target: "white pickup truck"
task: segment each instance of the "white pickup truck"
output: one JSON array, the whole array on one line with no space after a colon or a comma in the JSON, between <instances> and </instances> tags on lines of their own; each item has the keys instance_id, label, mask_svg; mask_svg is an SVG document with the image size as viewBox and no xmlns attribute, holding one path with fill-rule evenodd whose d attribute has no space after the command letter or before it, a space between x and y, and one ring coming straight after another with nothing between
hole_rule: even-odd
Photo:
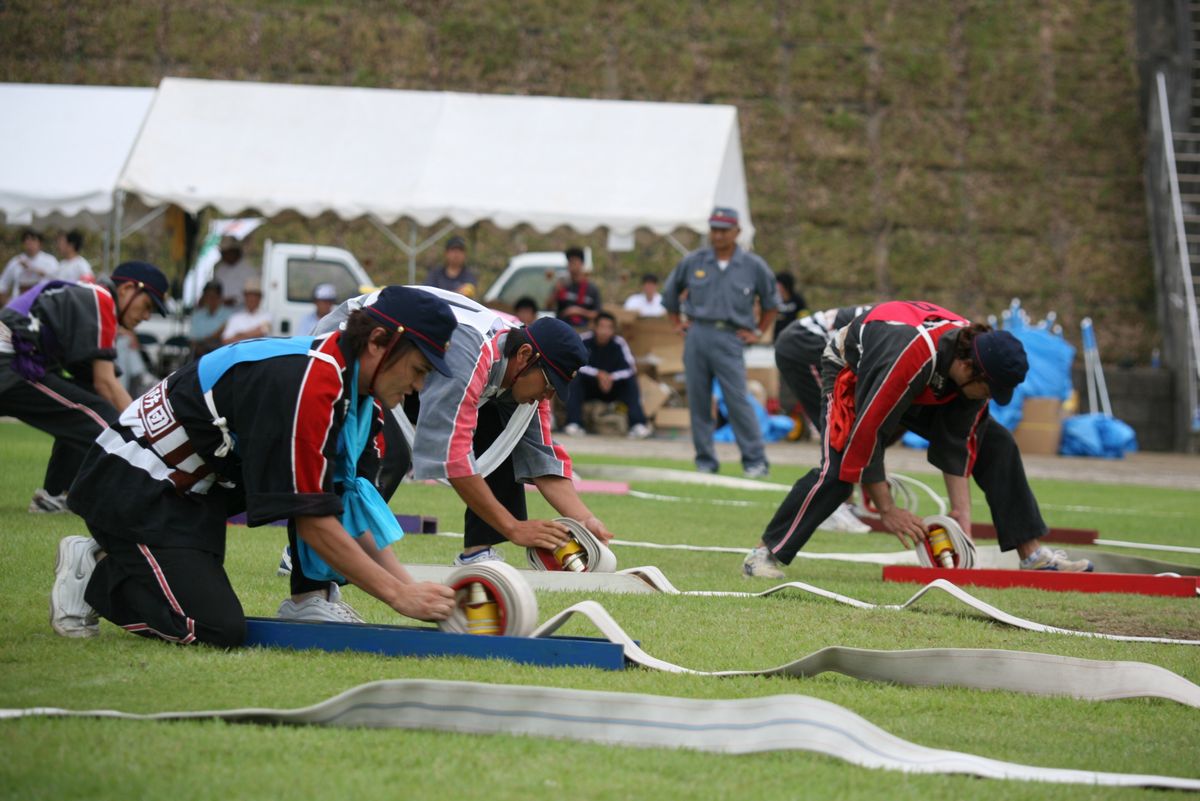
<instances>
[{"instance_id":1,"label":"white pickup truck","mask_svg":"<svg viewBox=\"0 0 1200 801\"><path fill-rule=\"evenodd\" d=\"M272 318L272 336L291 336L306 333L297 330L298 323L313 310L313 290L318 283L329 283L336 286L339 300L365 293L372 285L371 280L354 255L344 249L330 246L286 243L277 243L267 240L264 246L262 264L263 308ZM188 335L188 320L181 313L166 318L154 317L138 327L138 334L148 334L164 344L169 338Z\"/></svg>"}]
</instances>

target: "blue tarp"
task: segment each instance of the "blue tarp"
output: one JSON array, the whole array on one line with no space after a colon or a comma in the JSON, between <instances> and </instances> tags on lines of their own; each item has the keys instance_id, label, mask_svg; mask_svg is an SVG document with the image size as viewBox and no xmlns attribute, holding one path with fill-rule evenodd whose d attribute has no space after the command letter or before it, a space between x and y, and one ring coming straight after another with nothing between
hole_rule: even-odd
<instances>
[{"instance_id":1,"label":"blue tarp","mask_svg":"<svg viewBox=\"0 0 1200 801\"><path fill-rule=\"evenodd\" d=\"M792 429L795 423L791 418L785 415L769 415L764 408L753 395L747 392L747 397L755 412L761 433L765 442L776 442L785 438ZM733 443L735 439L731 424L727 423L714 431L714 441L719 442ZM718 383L714 380L713 387L714 395L717 400L719 413L723 418L728 419L728 411L722 392Z\"/></svg>"},{"instance_id":2,"label":"blue tarp","mask_svg":"<svg viewBox=\"0 0 1200 801\"><path fill-rule=\"evenodd\" d=\"M1138 448L1135 433L1129 425L1120 420L1100 414L1075 415L1064 421L1060 451L1064 455L1069 455L1114 458L1122 458L1127 453L1136 452Z\"/></svg>"}]
</instances>

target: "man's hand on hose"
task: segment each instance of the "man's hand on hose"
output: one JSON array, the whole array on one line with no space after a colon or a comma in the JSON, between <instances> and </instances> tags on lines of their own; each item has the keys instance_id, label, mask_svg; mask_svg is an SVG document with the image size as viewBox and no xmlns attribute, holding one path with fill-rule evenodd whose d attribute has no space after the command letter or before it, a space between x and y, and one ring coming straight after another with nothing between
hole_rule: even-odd
<instances>
[{"instance_id":1,"label":"man's hand on hose","mask_svg":"<svg viewBox=\"0 0 1200 801\"><path fill-rule=\"evenodd\" d=\"M615 536L610 532L599 518L593 515L579 521L582 525L598 539L602 542L606 544Z\"/></svg>"},{"instance_id":2,"label":"man's hand on hose","mask_svg":"<svg viewBox=\"0 0 1200 801\"><path fill-rule=\"evenodd\" d=\"M402 585L391 604L394 610L405 616L424 621L439 621L450 617L456 603L454 591L449 587L435 582L420 582Z\"/></svg>"},{"instance_id":3,"label":"man's hand on hose","mask_svg":"<svg viewBox=\"0 0 1200 801\"><path fill-rule=\"evenodd\" d=\"M881 513L881 521L886 530L894 534L905 548L918 546L927 538L927 532L921 518L909 511L898 506L893 506L886 511Z\"/></svg>"},{"instance_id":4,"label":"man's hand on hose","mask_svg":"<svg viewBox=\"0 0 1200 801\"><path fill-rule=\"evenodd\" d=\"M549 549L553 549L563 544L569 539L568 530L565 525L548 520L529 520L527 521L515 521L509 530L504 533L506 538L514 544L525 547L537 547Z\"/></svg>"}]
</instances>

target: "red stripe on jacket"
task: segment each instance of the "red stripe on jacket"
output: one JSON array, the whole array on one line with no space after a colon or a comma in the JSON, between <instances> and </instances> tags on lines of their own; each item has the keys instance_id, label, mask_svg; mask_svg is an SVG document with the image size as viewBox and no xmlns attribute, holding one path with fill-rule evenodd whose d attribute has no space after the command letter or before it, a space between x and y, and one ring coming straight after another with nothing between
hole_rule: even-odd
<instances>
[{"instance_id":1,"label":"red stripe on jacket","mask_svg":"<svg viewBox=\"0 0 1200 801\"><path fill-rule=\"evenodd\" d=\"M914 332L913 338L893 364L884 380L862 411L857 414L855 423L844 451L839 476L843 482L859 483L863 471L870 463L878 443L879 429L902 399L911 383L934 358L924 337L918 332Z\"/></svg>"},{"instance_id":2,"label":"red stripe on jacket","mask_svg":"<svg viewBox=\"0 0 1200 801\"><path fill-rule=\"evenodd\" d=\"M479 401L487 384L491 369L500 356L498 335L484 343L477 358L469 381L455 413L453 427L448 446L445 466L447 478L462 478L476 474L471 461L474 434L477 426Z\"/></svg>"},{"instance_id":3,"label":"red stripe on jacket","mask_svg":"<svg viewBox=\"0 0 1200 801\"><path fill-rule=\"evenodd\" d=\"M112 295L104 288L95 284L86 284L86 288L92 290L96 308L98 331L97 350L114 350L118 322L116 314L116 303Z\"/></svg>"},{"instance_id":4,"label":"red stripe on jacket","mask_svg":"<svg viewBox=\"0 0 1200 801\"><path fill-rule=\"evenodd\" d=\"M328 466L324 451L333 423L336 405L342 397L344 389L341 371L346 367L338 343L341 335L336 333L329 336L319 347L319 351L333 356L340 367L336 367L323 360L310 357L297 399L292 441L292 464L295 493L325 493L324 481Z\"/></svg>"}]
</instances>

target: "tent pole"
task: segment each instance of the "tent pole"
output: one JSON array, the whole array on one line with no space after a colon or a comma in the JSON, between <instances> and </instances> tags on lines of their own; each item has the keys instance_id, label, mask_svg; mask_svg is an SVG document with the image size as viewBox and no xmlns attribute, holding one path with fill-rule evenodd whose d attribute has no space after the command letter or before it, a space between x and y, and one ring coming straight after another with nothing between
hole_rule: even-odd
<instances>
[{"instance_id":1,"label":"tent pole","mask_svg":"<svg viewBox=\"0 0 1200 801\"><path fill-rule=\"evenodd\" d=\"M417 243L417 227L415 223L410 222L409 230L408 269L408 284L413 286L416 282L416 265Z\"/></svg>"},{"instance_id":2,"label":"tent pole","mask_svg":"<svg viewBox=\"0 0 1200 801\"><path fill-rule=\"evenodd\" d=\"M121 251L121 232L123 221L123 209L125 194L123 190L117 189L114 194L113 223L113 252L112 263L113 267L120 263Z\"/></svg>"}]
</instances>

